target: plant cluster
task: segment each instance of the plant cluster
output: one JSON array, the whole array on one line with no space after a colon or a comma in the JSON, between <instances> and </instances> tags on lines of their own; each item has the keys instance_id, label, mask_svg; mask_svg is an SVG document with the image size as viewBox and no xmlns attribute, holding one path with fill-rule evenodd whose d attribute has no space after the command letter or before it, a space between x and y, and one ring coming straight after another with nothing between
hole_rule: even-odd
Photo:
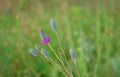
<instances>
[{"instance_id":1,"label":"plant cluster","mask_svg":"<svg viewBox=\"0 0 120 77\"><path fill-rule=\"evenodd\" d=\"M69 48L69 53L71 57L69 58L72 60L69 62L67 57L66 56L65 51L62 44L59 36L57 31L57 27L55 22L53 18L50 20L50 26L51 24L52 32L53 30L59 43L59 46L61 50L61 53L60 53L63 58L64 56L64 59L60 58L60 57L56 52L55 50L50 43L50 37L47 35L46 34L42 29L39 30L40 34L41 42L43 45L47 45L49 47L51 51L49 52L51 52L55 55L56 59L55 57L56 60L53 59L50 55L48 51L44 48L40 48L39 45L36 44L35 46L35 50L31 48L29 49L29 53L33 55L34 56L39 56L39 51L41 55L42 54L48 62L49 62L54 66L56 67L58 71L62 73L64 76L69 77L74 77L74 75L71 68L70 63L71 62L75 65L74 66L75 70L74 70L76 74L75 76L80 77L80 75L76 59L76 55L75 51L71 48Z\"/></svg>"}]
</instances>

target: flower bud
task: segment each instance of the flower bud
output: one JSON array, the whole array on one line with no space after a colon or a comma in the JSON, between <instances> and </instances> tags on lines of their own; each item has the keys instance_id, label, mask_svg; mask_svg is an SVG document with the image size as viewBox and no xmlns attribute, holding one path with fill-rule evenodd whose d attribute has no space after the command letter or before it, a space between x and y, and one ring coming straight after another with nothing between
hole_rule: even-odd
<instances>
[{"instance_id":1,"label":"flower bud","mask_svg":"<svg viewBox=\"0 0 120 77\"><path fill-rule=\"evenodd\" d=\"M46 35L42 29L40 29L39 32L40 32L40 36L42 40L46 38Z\"/></svg>"},{"instance_id":2,"label":"flower bud","mask_svg":"<svg viewBox=\"0 0 120 77\"><path fill-rule=\"evenodd\" d=\"M51 26L53 31L56 31L57 29L57 27L53 18L51 18L50 23Z\"/></svg>"},{"instance_id":3,"label":"flower bud","mask_svg":"<svg viewBox=\"0 0 120 77\"><path fill-rule=\"evenodd\" d=\"M43 48L42 47L41 52L43 55L44 56L47 58L49 57L49 53Z\"/></svg>"},{"instance_id":4,"label":"flower bud","mask_svg":"<svg viewBox=\"0 0 120 77\"><path fill-rule=\"evenodd\" d=\"M29 53L33 55L33 56L37 56L38 55L37 51L33 50L35 49L30 48L29 51Z\"/></svg>"},{"instance_id":5,"label":"flower bud","mask_svg":"<svg viewBox=\"0 0 120 77\"><path fill-rule=\"evenodd\" d=\"M70 48L70 54L71 58L75 58L76 56L76 55L73 49Z\"/></svg>"}]
</instances>

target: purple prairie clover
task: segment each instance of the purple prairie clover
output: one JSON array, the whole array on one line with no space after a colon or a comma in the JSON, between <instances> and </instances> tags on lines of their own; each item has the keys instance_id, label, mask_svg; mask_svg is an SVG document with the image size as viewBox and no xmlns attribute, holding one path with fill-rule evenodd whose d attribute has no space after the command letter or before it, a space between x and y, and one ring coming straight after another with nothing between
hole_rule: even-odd
<instances>
[{"instance_id":1,"label":"purple prairie clover","mask_svg":"<svg viewBox=\"0 0 120 77\"><path fill-rule=\"evenodd\" d=\"M50 23L51 26L53 31L56 31L57 29L56 23L55 22L53 18L51 18Z\"/></svg>"},{"instance_id":2,"label":"purple prairie clover","mask_svg":"<svg viewBox=\"0 0 120 77\"><path fill-rule=\"evenodd\" d=\"M48 44L50 41L50 37L46 36L46 38L42 40L42 44Z\"/></svg>"},{"instance_id":3,"label":"purple prairie clover","mask_svg":"<svg viewBox=\"0 0 120 77\"><path fill-rule=\"evenodd\" d=\"M38 52L31 48L29 49L29 53L33 55L33 56L37 56L38 54Z\"/></svg>"},{"instance_id":4,"label":"purple prairie clover","mask_svg":"<svg viewBox=\"0 0 120 77\"><path fill-rule=\"evenodd\" d=\"M40 29L40 35L42 44L48 44L50 41L50 37L48 35L47 37L43 30Z\"/></svg>"},{"instance_id":5,"label":"purple prairie clover","mask_svg":"<svg viewBox=\"0 0 120 77\"><path fill-rule=\"evenodd\" d=\"M42 53L44 57L48 58L49 57L49 53L45 50L47 49L42 48L41 50L41 54Z\"/></svg>"},{"instance_id":6,"label":"purple prairie clover","mask_svg":"<svg viewBox=\"0 0 120 77\"><path fill-rule=\"evenodd\" d=\"M71 47L70 49L70 54L71 58L75 58L76 56L76 55L73 49Z\"/></svg>"}]
</instances>

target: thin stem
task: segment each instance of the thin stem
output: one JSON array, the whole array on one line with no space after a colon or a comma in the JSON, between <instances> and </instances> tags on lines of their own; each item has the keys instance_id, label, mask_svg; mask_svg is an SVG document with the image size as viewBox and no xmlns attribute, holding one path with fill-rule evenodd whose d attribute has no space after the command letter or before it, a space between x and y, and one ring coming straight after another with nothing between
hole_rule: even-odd
<instances>
[{"instance_id":1,"label":"thin stem","mask_svg":"<svg viewBox=\"0 0 120 77\"><path fill-rule=\"evenodd\" d=\"M50 56L49 59L50 60L52 61L50 62L54 62L55 66L59 67L60 66L56 63L55 62Z\"/></svg>"},{"instance_id":2,"label":"thin stem","mask_svg":"<svg viewBox=\"0 0 120 77\"><path fill-rule=\"evenodd\" d=\"M64 71L60 69L59 65L58 65L53 61L51 57L50 56L47 60L58 69L61 73L67 77L68 77L68 76Z\"/></svg>"},{"instance_id":3,"label":"thin stem","mask_svg":"<svg viewBox=\"0 0 120 77\"><path fill-rule=\"evenodd\" d=\"M64 49L63 48L62 44L60 40L57 32L55 32L56 35L61 49L62 49L63 56L65 57L65 60L67 64L68 65L68 61L66 56L65 53ZM71 71L69 67L68 67L69 71L70 71L71 77L73 77L72 71Z\"/></svg>"},{"instance_id":4,"label":"thin stem","mask_svg":"<svg viewBox=\"0 0 120 77\"><path fill-rule=\"evenodd\" d=\"M48 44L49 48L53 51L54 54L62 65L68 74L69 74L69 73L66 67L63 62L62 62L58 56L55 51L49 43Z\"/></svg>"},{"instance_id":5,"label":"thin stem","mask_svg":"<svg viewBox=\"0 0 120 77\"><path fill-rule=\"evenodd\" d=\"M60 66L50 57L49 57L45 59L47 59L47 61L48 61L58 69L61 73L67 77L69 76L64 72L65 71L60 70ZM43 58L43 56L39 55L38 56L38 57Z\"/></svg>"},{"instance_id":6,"label":"thin stem","mask_svg":"<svg viewBox=\"0 0 120 77\"><path fill-rule=\"evenodd\" d=\"M100 8L99 2L98 5L96 9L97 9L96 12L96 33L95 31L96 35L96 47L97 51L96 49L97 55L95 66L93 72L93 77L97 77L97 73L99 64L101 60L101 30L100 32L101 28L100 19L100 14L101 10L97 8Z\"/></svg>"},{"instance_id":7,"label":"thin stem","mask_svg":"<svg viewBox=\"0 0 120 77\"><path fill-rule=\"evenodd\" d=\"M62 45L57 32L54 33L56 34L60 47L62 50L62 52L64 56L66 61L67 61L67 57L66 56Z\"/></svg>"},{"instance_id":8,"label":"thin stem","mask_svg":"<svg viewBox=\"0 0 120 77\"><path fill-rule=\"evenodd\" d=\"M77 59L73 60L74 62L75 67L78 75L78 77L80 77L80 75L78 67L76 60Z\"/></svg>"}]
</instances>

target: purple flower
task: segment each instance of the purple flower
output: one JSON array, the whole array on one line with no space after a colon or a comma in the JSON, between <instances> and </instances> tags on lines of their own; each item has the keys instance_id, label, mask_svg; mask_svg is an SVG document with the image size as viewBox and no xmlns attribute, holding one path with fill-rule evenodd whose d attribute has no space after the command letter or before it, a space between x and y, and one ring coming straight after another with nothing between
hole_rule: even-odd
<instances>
[{"instance_id":1,"label":"purple flower","mask_svg":"<svg viewBox=\"0 0 120 77\"><path fill-rule=\"evenodd\" d=\"M46 38L41 41L43 45L44 44L48 44L50 41L50 37L46 36Z\"/></svg>"},{"instance_id":2,"label":"purple flower","mask_svg":"<svg viewBox=\"0 0 120 77\"><path fill-rule=\"evenodd\" d=\"M48 44L50 41L50 37L48 35L47 37L43 30L40 29L40 35L42 44Z\"/></svg>"}]
</instances>

